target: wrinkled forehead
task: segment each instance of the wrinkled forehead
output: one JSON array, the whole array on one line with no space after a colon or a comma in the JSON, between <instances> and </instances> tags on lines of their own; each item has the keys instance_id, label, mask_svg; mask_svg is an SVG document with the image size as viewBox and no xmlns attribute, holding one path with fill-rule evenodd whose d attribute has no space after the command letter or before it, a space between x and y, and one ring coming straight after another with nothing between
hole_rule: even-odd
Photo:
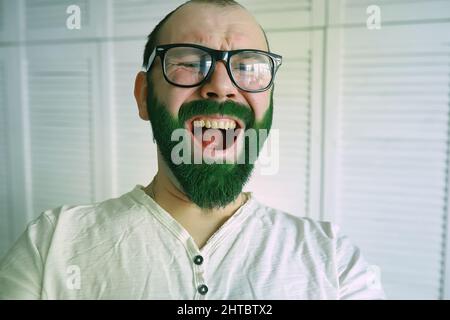
<instances>
[{"instance_id":1,"label":"wrinkled forehead","mask_svg":"<svg viewBox=\"0 0 450 320\"><path fill-rule=\"evenodd\" d=\"M254 49L267 50L265 38L260 26L251 14L246 10L239 6L229 6L223 7L207 4L190 3L182 7L172 15L162 29L159 38L159 44L182 43L195 43L200 44L217 49L226 50L250 48Z\"/></svg>"}]
</instances>

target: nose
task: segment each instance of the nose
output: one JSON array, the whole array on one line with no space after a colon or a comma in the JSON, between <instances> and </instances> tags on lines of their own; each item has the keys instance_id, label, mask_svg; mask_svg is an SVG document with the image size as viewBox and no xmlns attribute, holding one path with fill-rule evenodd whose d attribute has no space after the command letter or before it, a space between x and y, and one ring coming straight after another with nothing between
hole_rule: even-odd
<instances>
[{"instance_id":1,"label":"nose","mask_svg":"<svg viewBox=\"0 0 450 320\"><path fill-rule=\"evenodd\" d=\"M225 63L222 61L218 61L213 72L210 77L206 83L202 85L200 95L205 99L215 99L221 101L223 101L235 98L237 96L238 90L234 85L231 80L226 69Z\"/></svg>"}]
</instances>

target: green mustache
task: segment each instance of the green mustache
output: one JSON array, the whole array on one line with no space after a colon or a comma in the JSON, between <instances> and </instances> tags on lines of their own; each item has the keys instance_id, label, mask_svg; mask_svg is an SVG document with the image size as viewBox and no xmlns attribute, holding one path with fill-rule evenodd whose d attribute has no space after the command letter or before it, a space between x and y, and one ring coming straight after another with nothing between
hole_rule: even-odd
<instances>
[{"instance_id":1,"label":"green mustache","mask_svg":"<svg viewBox=\"0 0 450 320\"><path fill-rule=\"evenodd\" d=\"M196 116L217 114L237 117L238 119L242 120L245 125L245 128L252 128L255 122L255 118L253 113L251 109L247 106L231 101L218 102L211 100L196 100L182 105L179 110L178 115L179 127L183 127L185 122L190 119Z\"/></svg>"}]
</instances>

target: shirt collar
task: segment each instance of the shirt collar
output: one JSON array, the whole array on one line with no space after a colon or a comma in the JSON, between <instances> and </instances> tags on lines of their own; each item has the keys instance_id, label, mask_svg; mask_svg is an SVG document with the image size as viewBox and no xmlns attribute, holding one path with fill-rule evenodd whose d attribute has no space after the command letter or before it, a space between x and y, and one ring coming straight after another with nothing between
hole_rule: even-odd
<instances>
[{"instance_id":1,"label":"shirt collar","mask_svg":"<svg viewBox=\"0 0 450 320\"><path fill-rule=\"evenodd\" d=\"M208 239L206 244L199 250L193 239L190 235L179 222L175 220L170 213L169 213L156 203L153 198L146 194L142 185L137 184L129 194L133 199L142 205L164 226L176 237L181 241L188 251L194 254L209 254L214 251L217 246L229 235L239 231L242 226L245 219L255 210L256 202L251 192L246 192L248 200Z\"/></svg>"}]
</instances>

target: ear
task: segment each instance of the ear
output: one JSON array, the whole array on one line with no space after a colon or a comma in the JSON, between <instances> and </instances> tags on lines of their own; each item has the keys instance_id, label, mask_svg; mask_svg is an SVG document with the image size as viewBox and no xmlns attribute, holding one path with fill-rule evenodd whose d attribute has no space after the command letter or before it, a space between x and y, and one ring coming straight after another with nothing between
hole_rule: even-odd
<instances>
[{"instance_id":1,"label":"ear","mask_svg":"<svg viewBox=\"0 0 450 320\"><path fill-rule=\"evenodd\" d=\"M134 91L134 95L136 100L139 112L139 115L142 120L148 121L149 117L147 109L147 84L146 73L142 71L137 74L135 81Z\"/></svg>"}]
</instances>

